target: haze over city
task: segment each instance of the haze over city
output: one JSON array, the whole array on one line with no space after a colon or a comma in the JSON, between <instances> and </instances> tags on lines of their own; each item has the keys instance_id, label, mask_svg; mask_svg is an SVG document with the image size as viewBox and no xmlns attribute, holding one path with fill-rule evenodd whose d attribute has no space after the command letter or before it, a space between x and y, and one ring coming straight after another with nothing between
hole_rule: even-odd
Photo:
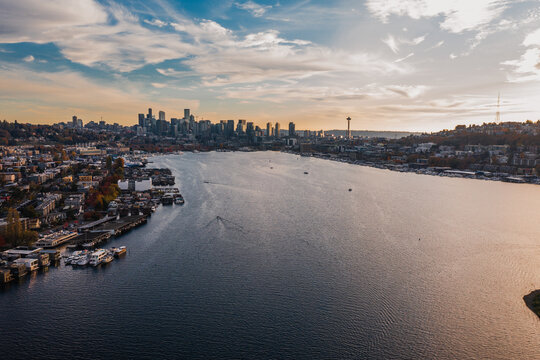
<instances>
[{"instance_id":1,"label":"haze over city","mask_svg":"<svg viewBox=\"0 0 540 360\"><path fill-rule=\"evenodd\" d=\"M540 74L540 12L537 1L503 1L497 0L451 1L406 0L331 1L142 1L0 0L0 119L33 123L51 123L69 120L74 113L87 121L117 122L123 125L135 124L137 109L151 107L165 111L170 117L181 116L185 107L204 119L247 119L261 126L269 121L287 123L294 120L298 129L345 129L347 116L352 116L351 129L433 131L461 124L492 122L495 118L497 95L501 93L501 121L538 120L540 97L537 91Z\"/></svg>"}]
</instances>

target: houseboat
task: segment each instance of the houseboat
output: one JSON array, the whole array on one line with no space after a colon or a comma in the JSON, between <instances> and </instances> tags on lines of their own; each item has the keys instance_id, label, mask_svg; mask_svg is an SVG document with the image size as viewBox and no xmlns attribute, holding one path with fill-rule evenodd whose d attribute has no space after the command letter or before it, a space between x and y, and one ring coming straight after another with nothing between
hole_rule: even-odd
<instances>
[{"instance_id":1,"label":"houseboat","mask_svg":"<svg viewBox=\"0 0 540 360\"><path fill-rule=\"evenodd\" d=\"M94 252L90 255L89 264L92 266L96 266L102 263L104 259L108 254L104 249L98 249L98 250Z\"/></svg>"},{"instance_id":2,"label":"houseboat","mask_svg":"<svg viewBox=\"0 0 540 360\"><path fill-rule=\"evenodd\" d=\"M13 262L16 264L24 264L27 270L31 272L32 271L38 270L39 266L39 262L38 259L32 258L19 258L21 259L17 259Z\"/></svg>"},{"instance_id":3,"label":"houseboat","mask_svg":"<svg viewBox=\"0 0 540 360\"><path fill-rule=\"evenodd\" d=\"M10 268L11 272L15 278L19 278L25 276L28 272L28 271L24 263L12 263L10 266Z\"/></svg>"},{"instance_id":4,"label":"houseboat","mask_svg":"<svg viewBox=\"0 0 540 360\"><path fill-rule=\"evenodd\" d=\"M0 284L4 283L4 284L9 282L13 280L15 278L10 270L10 269L0 269Z\"/></svg>"}]
</instances>

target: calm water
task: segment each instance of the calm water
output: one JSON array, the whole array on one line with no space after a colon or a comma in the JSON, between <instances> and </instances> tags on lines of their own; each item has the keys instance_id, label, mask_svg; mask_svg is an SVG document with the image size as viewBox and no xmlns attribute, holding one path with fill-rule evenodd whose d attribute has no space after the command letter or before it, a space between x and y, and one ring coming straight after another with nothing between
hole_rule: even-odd
<instances>
[{"instance_id":1,"label":"calm water","mask_svg":"<svg viewBox=\"0 0 540 360\"><path fill-rule=\"evenodd\" d=\"M0 320L1 358L129 359L134 358L327 358L437 358L441 359L496 358L540 359L540 321L525 307L521 296L540 286L540 187L406 174L272 152L256 153L200 153L156 158L153 166L172 168L187 203L183 206L160 207L147 224L106 245L128 245L128 256L101 268L74 269L61 266L35 276L0 292Z\"/></svg>"}]
</instances>

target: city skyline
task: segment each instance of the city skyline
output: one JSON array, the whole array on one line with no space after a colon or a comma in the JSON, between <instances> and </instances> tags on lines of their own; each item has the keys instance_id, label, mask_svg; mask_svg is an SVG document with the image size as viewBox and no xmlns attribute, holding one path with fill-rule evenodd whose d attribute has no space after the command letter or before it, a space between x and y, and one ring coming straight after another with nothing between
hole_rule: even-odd
<instances>
[{"instance_id":1,"label":"city skyline","mask_svg":"<svg viewBox=\"0 0 540 360\"><path fill-rule=\"evenodd\" d=\"M159 0L147 2L58 1L45 3L33 0L13 2L0 0L0 79L4 85L0 91L1 120L37 123L68 121L74 113L86 121L118 122L123 125L135 125L133 108L149 107L164 111L168 116L181 118L183 109L189 108L204 119L246 119L264 128L267 122L286 124L293 121L298 129L346 129L346 117L351 116L351 130L437 131L460 124L479 124L496 120L498 94L501 93L500 120L505 121L538 120L540 111L540 96L535 94L540 76L540 13L536 1L500 1L488 0L447 2L420 0L396 1L338 1L328 5L321 1L232 1L180 2Z\"/></svg>"}]
</instances>

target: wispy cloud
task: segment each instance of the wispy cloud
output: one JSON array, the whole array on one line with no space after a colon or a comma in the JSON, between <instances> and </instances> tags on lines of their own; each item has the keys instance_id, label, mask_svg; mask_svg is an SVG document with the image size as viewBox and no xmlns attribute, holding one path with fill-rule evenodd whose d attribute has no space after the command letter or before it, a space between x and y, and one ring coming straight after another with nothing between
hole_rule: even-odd
<instances>
[{"instance_id":1,"label":"wispy cloud","mask_svg":"<svg viewBox=\"0 0 540 360\"><path fill-rule=\"evenodd\" d=\"M241 3L237 2L236 1L235 6L240 9L248 11L255 17L261 17L265 14L268 9L272 8L272 6L266 5L261 5L254 2L254 1L249 0Z\"/></svg>"},{"instance_id":2,"label":"wispy cloud","mask_svg":"<svg viewBox=\"0 0 540 360\"><path fill-rule=\"evenodd\" d=\"M157 19L153 19L151 20L145 19L144 22L150 25L155 26L161 28L168 25L167 22L165 22L161 20Z\"/></svg>"},{"instance_id":3,"label":"wispy cloud","mask_svg":"<svg viewBox=\"0 0 540 360\"><path fill-rule=\"evenodd\" d=\"M404 57L398 59L393 62L398 63L399 63L406 60L411 57L414 56L414 53L410 52L412 53L410 53Z\"/></svg>"},{"instance_id":4,"label":"wispy cloud","mask_svg":"<svg viewBox=\"0 0 540 360\"><path fill-rule=\"evenodd\" d=\"M24 56L23 61L28 62L33 62L35 60L34 56L30 55L29 55L25 57Z\"/></svg>"},{"instance_id":5,"label":"wispy cloud","mask_svg":"<svg viewBox=\"0 0 540 360\"><path fill-rule=\"evenodd\" d=\"M502 64L513 68L513 72L508 77L508 81L517 83L521 82L540 81L540 28L539 28L526 36L522 44L523 46L528 47L519 59L504 61Z\"/></svg>"},{"instance_id":6,"label":"wispy cloud","mask_svg":"<svg viewBox=\"0 0 540 360\"><path fill-rule=\"evenodd\" d=\"M397 44L396 40L392 35L388 35L385 39L381 40L395 53L398 53L399 49L399 45Z\"/></svg>"},{"instance_id":7,"label":"wispy cloud","mask_svg":"<svg viewBox=\"0 0 540 360\"><path fill-rule=\"evenodd\" d=\"M388 22L390 15L403 16L408 16L414 19L427 18L442 16L444 20L440 24L441 28L453 33L459 33L469 30L477 30L499 17L506 7L508 2L504 0L457 0L453 1L439 0L367 0L366 5L369 11L375 16L384 22Z\"/></svg>"}]
</instances>

